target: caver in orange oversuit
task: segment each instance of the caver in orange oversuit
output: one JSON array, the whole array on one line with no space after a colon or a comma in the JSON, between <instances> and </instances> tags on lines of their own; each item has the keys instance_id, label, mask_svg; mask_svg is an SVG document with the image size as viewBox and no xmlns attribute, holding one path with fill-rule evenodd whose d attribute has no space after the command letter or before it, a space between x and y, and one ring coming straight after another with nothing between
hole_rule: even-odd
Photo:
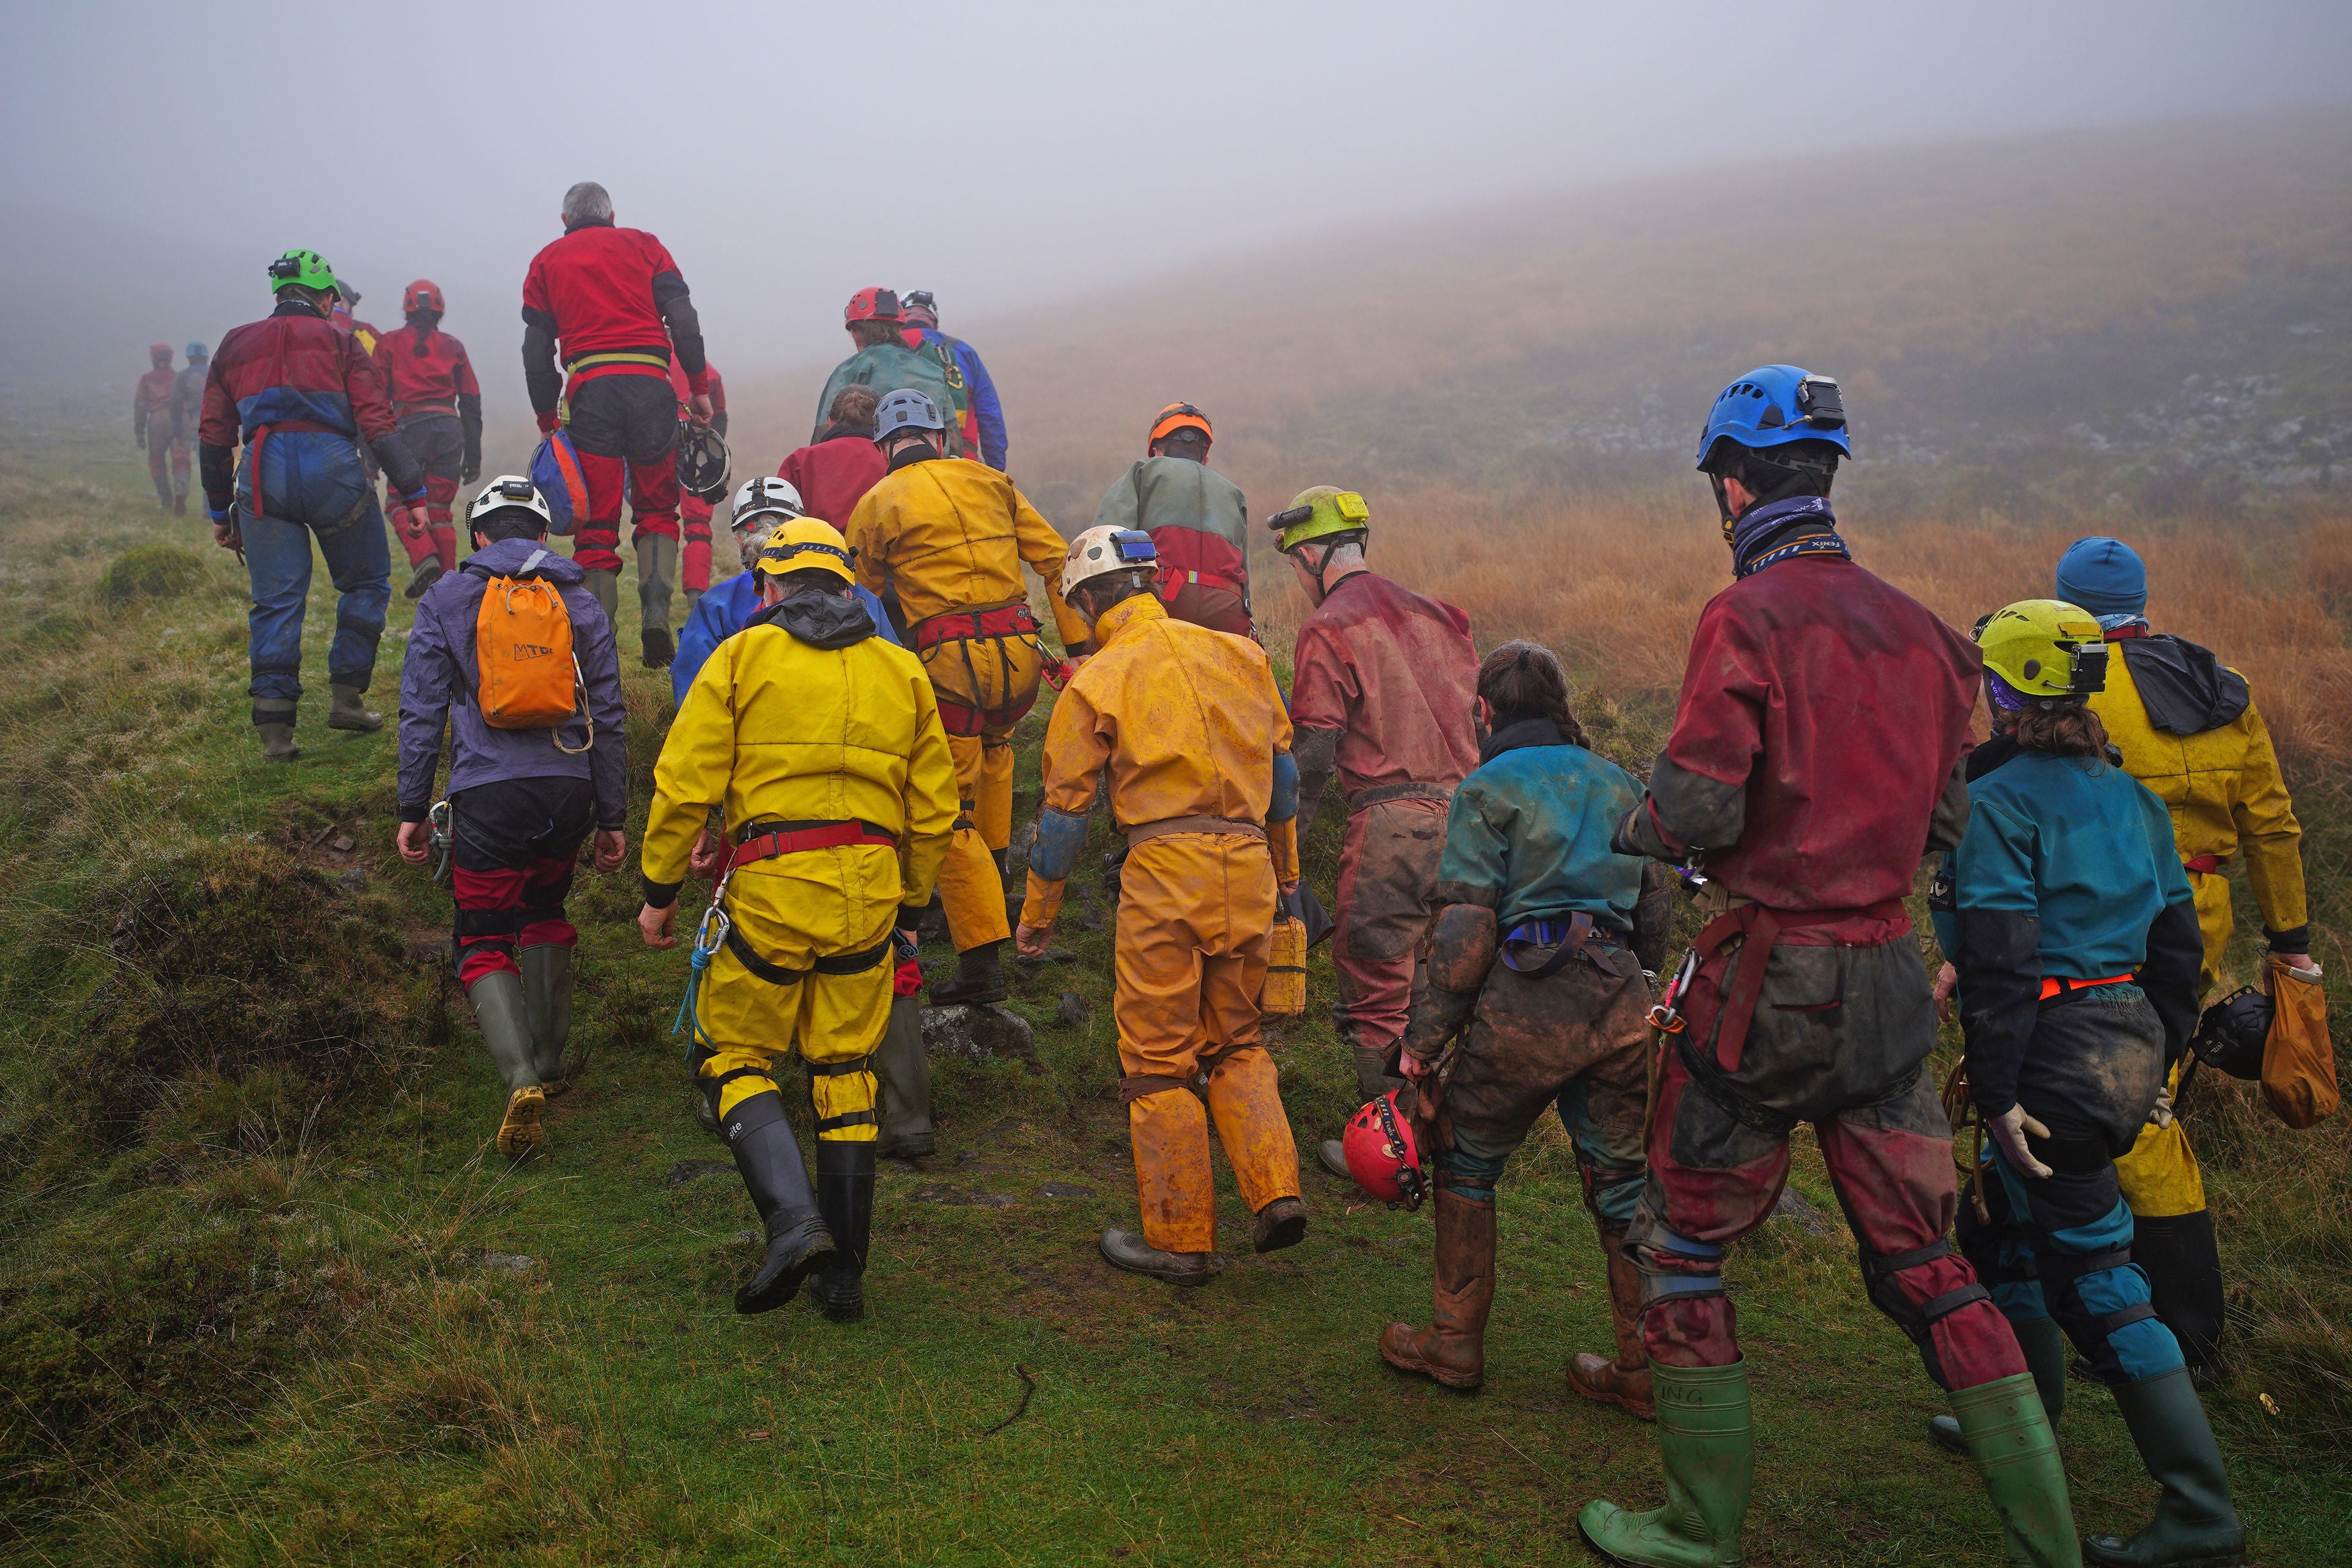
<instances>
[{"instance_id":1,"label":"caver in orange oversuit","mask_svg":"<svg viewBox=\"0 0 2352 1568\"><path fill-rule=\"evenodd\" d=\"M1297 881L1296 772L1288 754L1290 724L1265 653L1255 642L1172 620L1152 592L1157 570L1150 539L1141 532L1097 528L1072 543L1061 594L1093 622L1097 652L1057 700L1045 746L1044 801L1022 920L1023 949L1040 950L1054 921L1105 769L1115 821L1129 843L1116 932L1116 1000L1122 1094L1129 1107L1143 1233L1106 1230L1101 1249L1115 1265L1182 1284L1210 1278L1215 1218L1207 1129L1212 1119L1255 1218L1254 1245L1261 1252L1297 1243L1306 1232L1295 1145L1278 1092L1276 1068L1259 1040L1259 1009L1278 886Z\"/></svg>"}]
</instances>

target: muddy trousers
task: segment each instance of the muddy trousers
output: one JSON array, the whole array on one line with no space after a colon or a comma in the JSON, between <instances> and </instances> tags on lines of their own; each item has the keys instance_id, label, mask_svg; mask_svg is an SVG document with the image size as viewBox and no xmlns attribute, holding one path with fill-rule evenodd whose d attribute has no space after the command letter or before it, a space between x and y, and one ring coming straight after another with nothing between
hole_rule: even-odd
<instances>
[{"instance_id":1,"label":"muddy trousers","mask_svg":"<svg viewBox=\"0 0 2352 1568\"><path fill-rule=\"evenodd\" d=\"M955 947L961 953L1011 936L1003 877L992 855L1010 843L1013 757L1010 726L971 736L950 735L947 737L959 780L960 810L949 852L937 883Z\"/></svg>"},{"instance_id":2,"label":"muddy trousers","mask_svg":"<svg viewBox=\"0 0 2352 1568\"><path fill-rule=\"evenodd\" d=\"M1448 808L1444 799L1404 798L1380 801L1352 811L1343 838L1331 947L1337 994L1332 1018L1342 1043L1349 1048L1363 1097L1370 1099L1398 1085L1381 1070L1389 1050L1403 1036L1411 1007L1417 948L1431 919L1425 900L1436 883Z\"/></svg>"},{"instance_id":3,"label":"muddy trousers","mask_svg":"<svg viewBox=\"0 0 2352 1568\"><path fill-rule=\"evenodd\" d=\"M426 504L429 525L425 534L413 536L403 529L397 534L412 568L437 556L443 571L455 570L458 556L452 512L463 464L464 442L461 423L455 415L432 414L415 417L402 425L402 434L425 474Z\"/></svg>"},{"instance_id":4,"label":"muddy trousers","mask_svg":"<svg viewBox=\"0 0 2352 1568\"><path fill-rule=\"evenodd\" d=\"M1122 1096L1128 1106L1143 1234L1151 1247L1171 1253L1198 1254L1214 1250L1214 1200L1208 1135L1212 1120L1250 1212L1300 1193L1297 1159L1273 1061L1259 1042L1260 1008L1276 897L1272 861L1265 840L1239 834L1176 833L1145 841L1127 859L1116 930L1116 995Z\"/></svg>"}]
</instances>

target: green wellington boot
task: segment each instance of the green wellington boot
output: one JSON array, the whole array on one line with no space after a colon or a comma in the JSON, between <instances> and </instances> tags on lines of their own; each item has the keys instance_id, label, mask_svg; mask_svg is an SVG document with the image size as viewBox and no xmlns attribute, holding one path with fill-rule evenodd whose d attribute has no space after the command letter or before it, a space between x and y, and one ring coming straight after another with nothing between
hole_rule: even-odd
<instances>
[{"instance_id":1,"label":"green wellington boot","mask_svg":"<svg viewBox=\"0 0 2352 1568\"><path fill-rule=\"evenodd\" d=\"M1587 1504L1577 1521L1583 1541L1605 1560L1632 1568L1736 1568L1740 1557L1740 1532L1750 1493L1754 1457L1749 1403L1744 1361L1727 1366L1692 1368L1653 1364L1651 1371L1668 1500L1663 1508L1637 1513L1600 1499Z\"/></svg>"},{"instance_id":2,"label":"green wellington boot","mask_svg":"<svg viewBox=\"0 0 2352 1568\"><path fill-rule=\"evenodd\" d=\"M2222 1459L2186 1367L2114 1387L2116 1403L2148 1473L2162 1488L2153 1521L2127 1541L2110 1536L2087 1537L2083 1542L2083 1561L2102 1568L2231 1568L2245 1562L2245 1535L2230 1497Z\"/></svg>"},{"instance_id":3,"label":"green wellington boot","mask_svg":"<svg viewBox=\"0 0 2352 1568\"><path fill-rule=\"evenodd\" d=\"M2046 1317L2011 1324L2042 1401L2048 1424L2055 1431L2065 1404L2069 1350L2063 1333L2053 1319ZM1934 1441L1951 1452L1966 1457L1971 1453L1958 1421L1950 1415L1933 1416L1928 1430Z\"/></svg>"},{"instance_id":4,"label":"green wellington boot","mask_svg":"<svg viewBox=\"0 0 2352 1568\"><path fill-rule=\"evenodd\" d=\"M541 1085L549 1098L560 1097L571 1085L565 1063L572 996L572 946L551 942L523 947L518 955L525 988L534 1062Z\"/></svg>"},{"instance_id":5,"label":"green wellington boot","mask_svg":"<svg viewBox=\"0 0 2352 1568\"><path fill-rule=\"evenodd\" d=\"M263 760L272 762L290 762L299 758L300 753L295 740L297 705L292 699L255 698L252 703L252 720L261 743Z\"/></svg>"},{"instance_id":6,"label":"green wellington boot","mask_svg":"<svg viewBox=\"0 0 2352 1568\"><path fill-rule=\"evenodd\" d=\"M546 1100L535 1065L524 983L516 972L501 969L484 974L468 988L468 996L486 1046L499 1070L509 1097L497 1138L499 1152L512 1159L534 1154L543 1140L541 1118Z\"/></svg>"},{"instance_id":7,"label":"green wellington boot","mask_svg":"<svg viewBox=\"0 0 2352 1568\"><path fill-rule=\"evenodd\" d=\"M2028 1372L1952 1394L1955 1424L2001 1520L2007 1562L2013 1568L2079 1568L2084 1559L2074 1524L2063 1470L2050 1422L2037 1393L2035 1375ZM2058 1349L2062 1378L2064 1351Z\"/></svg>"},{"instance_id":8,"label":"green wellington boot","mask_svg":"<svg viewBox=\"0 0 2352 1568\"><path fill-rule=\"evenodd\" d=\"M921 1006L912 996L893 998L889 1024L875 1055L873 1066L877 1081L877 1109L880 1114L879 1135L874 1149L877 1159L912 1159L931 1155L938 1145L930 1111L930 1073L921 1033Z\"/></svg>"},{"instance_id":9,"label":"green wellington boot","mask_svg":"<svg viewBox=\"0 0 2352 1568\"><path fill-rule=\"evenodd\" d=\"M331 706L327 722L329 728L371 734L382 728L385 721L381 716L365 708L362 691L357 686L337 684L331 685Z\"/></svg>"}]
</instances>

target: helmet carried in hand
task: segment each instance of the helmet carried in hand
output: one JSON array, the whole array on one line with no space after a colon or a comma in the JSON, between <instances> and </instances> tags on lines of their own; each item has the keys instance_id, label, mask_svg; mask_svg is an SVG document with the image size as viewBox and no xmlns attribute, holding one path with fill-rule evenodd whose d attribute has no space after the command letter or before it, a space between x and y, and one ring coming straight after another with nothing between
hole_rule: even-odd
<instances>
[{"instance_id":1,"label":"helmet carried in hand","mask_svg":"<svg viewBox=\"0 0 2352 1568\"><path fill-rule=\"evenodd\" d=\"M1428 1197L1429 1186L1422 1169L1422 1157L1408 1118L1398 1106L1396 1091L1368 1103L1350 1119L1341 1140L1350 1175L1363 1191L1380 1200L1413 1210Z\"/></svg>"}]
</instances>

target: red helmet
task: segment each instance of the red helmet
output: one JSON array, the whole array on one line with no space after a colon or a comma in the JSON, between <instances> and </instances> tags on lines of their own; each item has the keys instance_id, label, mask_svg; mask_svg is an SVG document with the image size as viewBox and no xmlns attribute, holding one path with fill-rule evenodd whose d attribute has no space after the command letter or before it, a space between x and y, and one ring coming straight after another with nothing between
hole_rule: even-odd
<instances>
[{"instance_id":1,"label":"red helmet","mask_svg":"<svg viewBox=\"0 0 2352 1568\"><path fill-rule=\"evenodd\" d=\"M173 356L173 350L168 343L158 342L150 345L151 361L159 365L169 363Z\"/></svg>"},{"instance_id":2,"label":"red helmet","mask_svg":"<svg viewBox=\"0 0 2352 1568\"><path fill-rule=\"evenodd\" d=\"M861 289L853 297L845 310L845 322L876 319L896 321L902 319L901 305L894 289L877 286Z\"/></svg>"},{"instance_id":3,"label":"red helmet","mask_svg":"<svg viewBox=\"0 0 2352 1568\"><path fill-rule=\"evenodd\" d=\"M403 308L404 314L424 311L441 313L446 311L446 303L441 290L431 280L419 278L408 285L404 297Z\"/></svg>"},{"instance_id":4,"label":"red helmet","mask_svg":"<svg viewBox=\"0 0 2352 1568\"><path fill-rule=\"evenodd\" d=\"M1365 1104L1348 1124L1342 1140L1347 1165L1359 1187L1376 1199L1414 1209L1428 1197L1428 1185L1421 1170L1421 1156L1408 1117L1398 1108L1394 1091Z\"/></svg>"}]
</instances>

